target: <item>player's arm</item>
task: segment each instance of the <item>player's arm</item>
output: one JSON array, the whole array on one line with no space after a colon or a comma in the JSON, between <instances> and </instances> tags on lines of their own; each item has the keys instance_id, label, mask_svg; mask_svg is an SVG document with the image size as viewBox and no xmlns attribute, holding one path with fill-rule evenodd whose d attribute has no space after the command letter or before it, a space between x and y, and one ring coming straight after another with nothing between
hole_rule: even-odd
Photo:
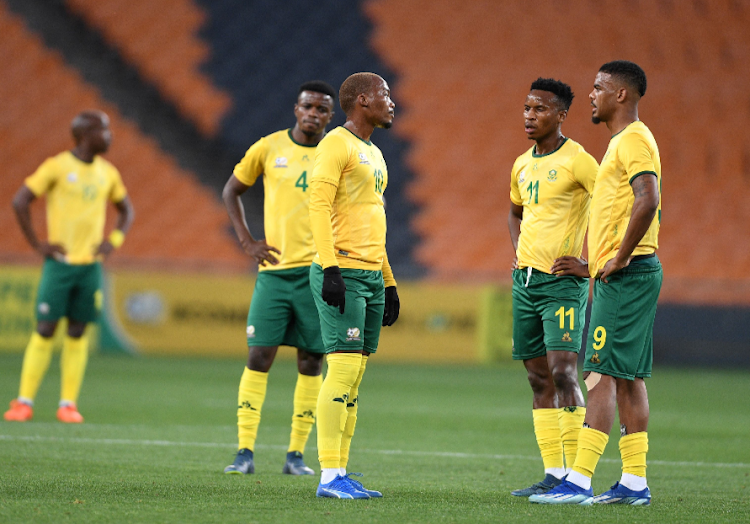
<instances>
[{"instance_id":1,"label":"player's arm","mask_svg":"<svg viewBox=\"0 0 750 524\"><path fill-rule=\"evenodd\" d=\"M400 310L400 302L397 290L397 284L395 280L391 266L390 266L386 252L383 259L382 271L385 288L385 305L382 326L390 326L394 324L398 318Z\"/></svg>"},{"instance_id":2,"label":"player's arm","mask_svg":"<svg viewBox=\"0 0 750 524\"><path fill-rule=\"evenodd\" d=\"M316 148L315 162L310 184L311 189L309 211L311 230L313 238L324 273L321 295L324 301L331 306L337 307L343 315L345 307L345 295L346 287L336 259L331 218L333 211L333 206L341 177L348 161L348 149L343 141L334 137L327 137Z\"/></svg>"},{"instance_id":3,"label":"player's arm","mask_svg":"<svg viewBox=\"0 0 750 524\"><path fill-rule=\"evenodd\" d=\"M517 181L517 166L514 164L511 174L510 208L508 218L508 226L514 253L514 257L511 269L517 269L517 253L518 245L521 229L521 224L523 217L523 208L522 201Z\"/></svg>"},{"instance_id":4,"label":"player's arm","mask_svg":"<svg viewBox=\"0 0 750 524\"><path fill-rule=\"evenodd\" d=\"M654 173L643 173L636 177L631 183L634 199L629 223L620 246L615 257L608 261L599 273L600 280L608 284L607 277L625 267L629 264L632 253L647 232L653 221L658 209L659 202L658 179Z\"/></svg>"},{"instance_id":5,"label":"player's arm","mask_svg":"<svg viewBox=\"0 0 750 524\"><path fill-rule=\"evenodd\" d=\"M244 207L240 197L250 187L241 181L233 174L228 180L222 192L222 197L229 216L240 243L244 251L256 261L259 265L264 266L267 262L273 265L278 264L278 260L273 254L273 252L280 254L280 250L275 247L268 245L264 239L258 240L254 239L248 228Z\"/></svg>"},{"instance_id":6,"label":"player's arm","mask_svg":"<svg viewBox=\"0 0 750 524\"><path fill-rule=\"evenodd\" d=\"M62 245L50 244L46 241L39 240L33 228L30 210L30 205L35 199L44 194L54 185L59 171L53 159L48 159L30 176L24 182L15 195L12 203L16 217L24 235L32 248L45 257L61 258L67 253Z\"/></svg>"},{"instance_id":7,"label":"player's arm","mask_svg":"<svg viewBox=\"0 0 750 524\"><path fill-rule=\"evenodd\" d=\"M105 258L109 256L114 250L119 248L124 242L125 236L131 227L135 217L134 209L130 198L126 195L120 200L113 202L117 215L115 227L108 237L102 242L97 251L97 255L101 255Z\"/></svg>"}]
</instances>

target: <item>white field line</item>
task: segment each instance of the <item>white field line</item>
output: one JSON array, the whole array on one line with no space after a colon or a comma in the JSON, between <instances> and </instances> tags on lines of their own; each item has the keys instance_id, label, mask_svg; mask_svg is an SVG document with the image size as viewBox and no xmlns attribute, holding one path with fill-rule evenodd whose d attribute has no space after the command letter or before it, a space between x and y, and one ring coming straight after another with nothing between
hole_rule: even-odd
<instances>
[{"instance_id":1,"label":"white field line","mask_svg":"<svg viewBox=\"0 0 750 524\"><path fill-rule=\"evenodd\" d=\"M132 446L164 446L187 447L220 448L236 448L236 444L209 442L183 442L179 441L90 438L70 437L22 436L0 435L0 441L58 442L62 443L85 444L121 445ZM540 456L492 454L478 454L458 452L442 452L395 450L385 450L357 448L357 452L385 455L396 455L419 456L473 459L509 460L523 460L540 461ZM746 463L725 463L707 462L648 460L649 465L685 467L745 468L750 466ZM287 446L277 445L257 445L256 448L267 449L287 449ZM619 459L607 459L603 458L600 462L615 463L620 463Z\"/></svg>"}]
</instances>

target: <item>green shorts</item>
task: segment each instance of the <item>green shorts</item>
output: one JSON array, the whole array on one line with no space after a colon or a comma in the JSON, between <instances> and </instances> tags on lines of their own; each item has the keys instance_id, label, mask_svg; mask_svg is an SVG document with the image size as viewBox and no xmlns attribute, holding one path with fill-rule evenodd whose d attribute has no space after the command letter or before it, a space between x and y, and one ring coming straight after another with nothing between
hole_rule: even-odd
<instances>
[{"instance_id":1,"label":"green shorts","mask_svg":"<svg viewBox=\"0 0 750 524\"><path fill-rule=\"evenodd\" d=\"M653 325L663 276L662 267L656 256L633 262L627 267L609 277L609 283L604 283L599 280L595 281L590 327L587 339L584 366L584 371L598 372L605 375L632 380L651 376L653 356Z\"/></svg>"},{"instance_id":2,"label":"green shorts","mask_svg":"<svg viewBox=\"0 0 750 524\"><path fill-rule=\"evenodd\" d=\"M530 274L527 268L514 270L513 275L512 299L513 317L513 343L512 358L516 360L527 360L545 355L547 351L569 351L578 353L582 345L582 334L585 324L585 315L589 288L587 279L567 276L559 277L532 269Z\"/></svg>"},{"instance_id":3,"label":"green shorts","mask_svg":"<svg viewBox=\"0 0 750 524\"><path fill-rule=\"evenodd\" d=\"M346 285L345 311L342 315L337 307L330 306L323 301L321 294L323 279L323 271L320 265L313 263L310 269L310 284L318 311L325 353L340 351L356 351L365 350L373 354L377 350L385 305L384 283L381 271L376 271L342 268L341 273Z\"/></svg>"},{"instance_id":4,"label":"green shorts","mask_svg":"<svg viewBox=\"0 0 750 524\"><path fill-rule=\"evenodd\" d=\"M63 317L73 321L88 323L96 320L102 305L102 271L101 264L97 262L92 264L74 265L64 263L51 258L46 258L44 264L37 294L36 309L37 321L57 321Z\"/></svg>"},{"instance_id":5,"label":"green shorts","mask_svg":"<svg viewBox=\"0 0 750 524\"><path fill-rule=\"evenodd\" d=\"M247 320L247 346L270 346L287 345L317 353L323 353L323 346L317 312L310 289L309 278L309 266L288 269L260 271L257 277Z\"/></svg>"}]
</instances>

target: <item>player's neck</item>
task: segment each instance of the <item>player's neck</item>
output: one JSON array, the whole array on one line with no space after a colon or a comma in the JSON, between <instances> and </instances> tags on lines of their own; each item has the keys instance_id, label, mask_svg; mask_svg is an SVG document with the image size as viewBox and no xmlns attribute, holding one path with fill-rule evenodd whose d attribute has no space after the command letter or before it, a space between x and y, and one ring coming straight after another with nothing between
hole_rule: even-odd
<instances>
[{"instance_id":1,"label":"player's neck","mask_svg":"<svg viewBox=\"0 0 750 524\"><path fill-rule=\"evenodd\" d=\"M309 146L314 146L318 144L322 139L325 135L325 130L324 130L317 134L312 136L309 136L302 132L297 125L291 131L292 138L299 144Z\"/></svg>"},{"instance_id":2,"label":"player's neck","mask_svg":"<svg viewBox=\"0 0 750 524\"><path fill-rule=\"evenodd\" d=\"M555 151L563 144L566 139L558 129L558 132L552 134L537 141L536 140L535 154L540 156L548 154Z\"/></svg>"},{"instance_id":3,"label":"player's neck","mask_svg":"<svg viewBox=\"0 0 750 524\"><path fill-rule=\"evenodd\" d=\"M69 151L79 160L86 163L92 163L96 155L87 149L81 148L77 146Z\"/></svg>"},{"instance_id":4,"label":"player's neck","mask_svg":"<svg viewBox=\"0 0 750 524\"><path fill-rule=\"evenodd\" d=\"M612 136L616 135L632 123L639 120L637 107L625 110L615 114L611 120L606 122L606 124Z\"/></svg>"},{"instance_id":5,"label":"player's neck","mask_svg":"<svg viewBox=\"0 0 750 524\"><path fill-rule=\"evenodd\" d=\"M374 126L368 122L367 122L362 119L349 118L343 126L362 140L368 143L374 130Z\"/></svg>"}]
</instances>

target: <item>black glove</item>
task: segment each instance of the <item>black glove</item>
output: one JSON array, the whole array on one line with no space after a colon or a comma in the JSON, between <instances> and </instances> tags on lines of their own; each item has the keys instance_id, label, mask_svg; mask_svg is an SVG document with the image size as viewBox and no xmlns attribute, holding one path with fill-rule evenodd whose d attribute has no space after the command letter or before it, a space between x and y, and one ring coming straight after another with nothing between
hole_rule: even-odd
<instances>
[{"instance_id":1,"label":"black glove","mask_svg":"<svg viewBox=\"0 0 750 524\"><path fill-rule=\"evenodd\" d=\"M339 308L341 314L344 314L345 304L345 296L346 286L338 266L331 266L324 269L324 275L321 295L323 299L328 305Z\"/></svg>"},{"instance_id":2,"label":"black glove","mask_svg":"<svg viewBox=\"0 0 750 524\"><path fill-rule=\"evenodd\" d=\"M400 309L400 303L396 286L385 287L385 306L382 324L382 326L390 326L394 324L398 318Z\"/></svg>"}]
</instances>

